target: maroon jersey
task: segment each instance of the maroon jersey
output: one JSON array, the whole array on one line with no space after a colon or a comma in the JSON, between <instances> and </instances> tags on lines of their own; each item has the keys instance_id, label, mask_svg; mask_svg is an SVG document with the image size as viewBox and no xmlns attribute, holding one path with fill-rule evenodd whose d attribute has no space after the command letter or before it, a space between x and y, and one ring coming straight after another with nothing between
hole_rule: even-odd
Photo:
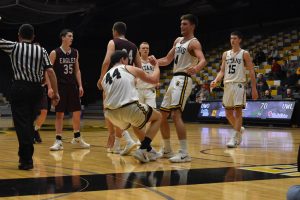
<instances>
[{"instance_id":1,"label":"maroon jersey","mask_svg":"<svg viewBox=\"0 0 300 200\"><path fill-rule=\"evenodd\" d=\"M57 78L57 82L60 84L66 84L70 85L73 84L77 84L75 73L75 66L78 55L78 53L76 49L72 48L71 49L69 52L64 52L60 47L56 49L55 50L56 54L56 58L54 64L53 63L53 68L56 74Z\"/></svg>"},{"instance_id":2,"label":"maroon jersey","mask_svg":"<svg viewBox=\"0 0 300 200\"><path fill-rule=\"evenodd\" d=\"M129 57L129 63L127 64L132 65L133 65L134 61L136 57L137 52L137 48L135 44L127 40L116 38L114 39L113 39L115 46L115 50L122 50L127 52Z\"/></svg>"}]
</instances>

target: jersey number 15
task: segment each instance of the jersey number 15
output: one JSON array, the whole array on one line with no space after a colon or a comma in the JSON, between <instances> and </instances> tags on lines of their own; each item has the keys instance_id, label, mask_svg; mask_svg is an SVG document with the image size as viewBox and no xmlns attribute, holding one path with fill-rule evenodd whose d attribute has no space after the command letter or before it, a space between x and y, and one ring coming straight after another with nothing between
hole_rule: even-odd
<instances>
[{"instance_id":1,"label":"jersey number 15","mask_svg":"<svg viewBox=\"0 0 300 200\"><path fill-rule=\"evenodd\" d=\"M228 75L229 74L234 74L236 70L236 65L234 64L233 64L229 65Z\"/></svg>"}]
</instances>

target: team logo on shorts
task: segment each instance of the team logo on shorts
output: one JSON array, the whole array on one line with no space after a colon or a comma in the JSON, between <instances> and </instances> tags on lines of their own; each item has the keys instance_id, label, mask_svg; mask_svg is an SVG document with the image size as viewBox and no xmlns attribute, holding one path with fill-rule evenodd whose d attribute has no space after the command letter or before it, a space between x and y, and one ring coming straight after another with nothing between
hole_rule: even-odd
<instances>
[{"instance_id":1,"label":"team logo on shorts","mask_svg":"<svg viewBox=\"0 0 300 200\"><path fill-rule=\"evenodd\" d=\"M176 84L176 86L179 86L180 85L180 81L177 81Z\"/></svg>"}]
</instances>

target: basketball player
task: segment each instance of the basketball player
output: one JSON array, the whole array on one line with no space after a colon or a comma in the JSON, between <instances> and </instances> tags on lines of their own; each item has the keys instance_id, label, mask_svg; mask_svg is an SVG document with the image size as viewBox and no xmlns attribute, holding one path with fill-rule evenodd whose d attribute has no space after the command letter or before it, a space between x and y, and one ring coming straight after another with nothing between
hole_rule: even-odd
<instances>
[{"instance_id":1,"label":"basketball player","mask_svg":"<svg viewBox=\"0 0 300 200\"><path fill-rule=\"evenodd\" d=\"M250 56L249 52L241 49L240 44L242 40L242 36L240 32L236 31L231 33L230 40L232 49L223 53L221 69L214 81L211 82L211 88L215 88L219 82L224 76L224 85L223 106L225 107L226 117L234 129L235 130L232 135L231 138L227 144L227 148L235 148L241 143L242 139L242 132L245 130L242 126L242 109L245 108L246 102L246 92L245 88L246 82L246 69L249 70L250 80L251 78L252 97L255 101L258 97L256 86L256 82L254 69L254 65Z\"/></svg>"},{"instance_id":2,"label":"basketball player","mask_svg":"<svg viewBox=\"0 0 300 200\"><path fill-rule=\"evenodd\" d=\"M110 64L110 58L113 53L117 50L122 50L128 53L129 57L129 65L133 65L133 64L137 67L141 68L141 60L139 55L137 52L137 48L135 44L125 38L127 28L125 22L115 22L112 29L113 39L109 41L105 58L102 65L101 74L100 78L97 84L99 89L101 90L101 83L105 74L107 71ZM111 147L113 143L113 150L108 149L109 153L111 151L118 154L125 155L129 154L131 150L137 146L137 145L133 140L130 135L126 130L122 132L120 128L114 126L110 121L106 119L106 123L109 131L108 147ZM125 148L121 152L120 145L120 140L122 136L126 139L126 144Z\"/></svg>"},{"instance_id":3,"label":"basketball player","mask_svg":"<svg viewBox=\"0 0 300 200\"><path fill-rule=\"evenodd\" d=\"M128 64L129 59L128 55L125 51L117 50L112 55L110 64L111 68L105 75L101 83L105 94L104 104L105 112L105 116L114 124L124 130L128 129L131 126L141 142L140 149L136 150L133 156L140 161L144 163L150 161L154 161L162 156L162 154L158 153L151 147L151 143L159 128L161 119L161 114L147 105L139 103L138 93L135 87L135 78L139 78L146 82L154 84L158 82L160 73L157 61L153 56L149 58L151 63L154 67L154 72L150 75L139 68L134 67ZM142 129L148 121L151 124L145 133Z\"/></svg>"},{"instance_id":4,"label":"basketball player","mask_svg":"<svg viewBox=\"0 0 300 200\"><path fill-rule=\"evenodd\" d=\"M73 33L70 29L65 29L61 31L60 36L62 42L60 47L54 50L50 54L50 59L57 76L59 92L61 96L61 100L55 108L56 114L56 119L55 123L56 129L56 139L54 145L50 147L50 150L55 151L63 149L62 139L62 135L64 114L65 111L72 112L72 120L74 133L74 137L71 142L72 144L76 144L83 148L90 148L90 144L87 144L82 138L80 132L80 120L81 110L80 97L82 97L84 92L82 86L81 78L81 74L79 66L79 54L77 50L71 47L73 40Z\"/></svg>"},{"instance_id":5,"label":"basketball player","mask_svg":"<svg viewBox=\"0 0 300 200\"><path fill-rule=\"evenodd\" d=\"M47 72L44 73L45 83L41 86L43 86L43 96L40 103L39 107L40 113L36 120L35 119L34 136L34 143L41 143L42 141L41 136L40 138L39 130L45 121L48 111L48 100L47 93L50 99L51 98L53 97L53 90L51 86L49 78ZM47 86L47 90L46 88Z\"/></svg>"},{"instance_id":6,"label":"basketball player","mask_svg":"<svg viewBox=\"0 0 300 200\"><path fill-rule=\"evenodd\" d=\"M136 82L136 86L139 96L139 102L151 106L152 108L156 108L156 88L155 90L156 85L147 83L139 79L138 78ZM147 42L143 42L140 44L139 51L141 56L142 66L142 70L147 73L150 74L152 74L154 70L154 68L150 63L148 58L149 56L149 45Z\"/></svg>"},{"instance_id":7,"label":"basketball player","mask_svg":"<svg viewBox=\"0 0 300 200\"><path fill-rule=\"evenodd\" d=\"M176 39L172 48L166 56L158 60L160 66L167 66L174 60L173 76L160 108L162 116L161 131L162 137L164 142L164 146L162 150L163 155L172 162L190 162L191 158L188 153L186 131L182 117L182 113L184 109L186 101L190 94L192 89L192 81L191 76L202 69L206 65L206 61L202 51L201 44L193 34L198 23L197 17L191 14L186 14L181 17L181 33L183 37L179 37ZM176 155L173 154L170 142L170 128L167 119L170 113L173 119L180 145L180 149Z\"/></svg>"}]
</instances>

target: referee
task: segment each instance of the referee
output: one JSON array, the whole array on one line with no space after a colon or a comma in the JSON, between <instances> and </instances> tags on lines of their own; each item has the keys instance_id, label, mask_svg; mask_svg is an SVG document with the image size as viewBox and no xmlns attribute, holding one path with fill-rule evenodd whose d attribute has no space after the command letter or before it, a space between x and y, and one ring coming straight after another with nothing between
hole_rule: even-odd
<instances>
[{"instance_id":1,"label":"referee","mask_svg":"<svg viewBox=\"0 0 300 200\"><path fill-rule=\"evenodd\" d=\"M43 92L42 84L44 71L47 71L54 93L52 100L52 102L55 106L59 101L59 97L57 89L57 84L55 72L53 70L47 53L45 49L32 43L34 36L34 29L32 25L28 24L24 24L20 26L18 33L19 42L13 42L2 39L0 39L0 49L2 50L10 56L14 76L11 91L11 107L13 120L19 143L19 164L18 168L21 170L28 170L33 168L33 161L32 157L34 152L33 139L34 130L33 125L37 112L37 107L41 100Z\"/></svg>"}]
</instances>

